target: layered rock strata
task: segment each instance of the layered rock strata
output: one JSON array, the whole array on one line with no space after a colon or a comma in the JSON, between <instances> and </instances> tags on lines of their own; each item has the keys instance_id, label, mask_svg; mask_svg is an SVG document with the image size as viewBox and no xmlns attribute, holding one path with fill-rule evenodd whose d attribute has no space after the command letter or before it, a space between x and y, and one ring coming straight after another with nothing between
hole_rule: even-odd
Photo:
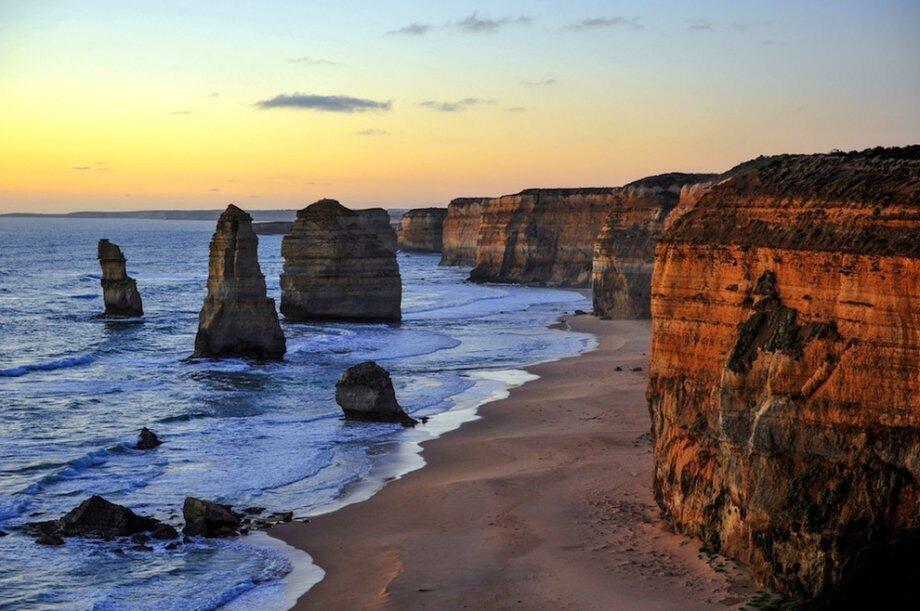
<instances>
[{"instance_id":1,"label":"layered rock strata","mask_svg":"<svg viewBox=\"0 0 920 611\"><path fill-rule=\"evenodd\" d=\"M654 490L661 508L679 530L699 537L708 546L748 563L756 576L773 587L800 597L827 596L850 583L864 583L867 566L878 575L903 576L915 562L904 550L916 551L920 520L920 180L920 147L841 154L760 158L737 167L710 188L668 228L658 246L652 284L653 340L648 394L654 446ZM915 580L893 577L893 588L916 587ZM890 594L888 583L872 596Z\"/></svg>"},{"instance_id":2,"label":"layered rock strata","mask_svg":"<svg viewBox=\"0 0 920 611\"><path fill-rule=\"evenodd\" d=\"M126 272L126 260L119 246L106 239L101 239L98 243L98 257L102 272L101 285L102 285L106 316L115 317L137 317L143 315L142 301L135 280L129 277Z\"/></svg>"},{"instance_id":3,"label":"layered rock strata","mask_svg":"<svg viewBox=\"0 0 920 611\"><path fill-rule=\"evenodd\" d=\"M618 200L618 188L582 188L578 189L529 189L514 195L507 195L484 202L476 253L476 265L470 275L471 280L481 282L517 283L552 286L587 287L590 281L594 242L604 220Z\"/></svg>"},{"instance_id":4,"label":"layered rock strata","mask_svg":"<svg viewBox=\"0 0 920 611\"><path fill-rule=\"evenodd\" d=\"M451 201L448 206L442 229L442 257L439 265L452 266L476 266L476 253L482 217L482 209L491 198L458 198Z\"/></svg>"},{"instance_id":5,"label":"layered rock strata","mask_svg":"<svg viewBox=\"0 0 920 611\"><path fill-rule=\"evenodd\" d=\"M195 342L194 357L215 358L225 356L241 356L262 359L280 359L286 352L286 341L281 328L273 299L268 298L265 280L258 261L258 238L253 231L251 215L231 204L218 220L217 227L210 244L208 291L199 318L199 327Z\"/></svg>"},{"instance_id":6,"label":"layered rock strata","mask_svg":"<svg viewBox=\"0 0 920 611\"><path fill-rule=\"evenodd\" d=\"M400 223L398 234L398 249L409 252L441 252L443 247L443 223L447 215L447 208L423 208L409 210L404 214Z\"/></svg>"},{"instance_id":7,"label":"layered rock strata","mask_svg":"<svg viewBox=\"0 0 920 611\"><path fill-rule=\"evenodd\" d=\"M282 254L285 261L281 281L281 311L287 319L295 321L322 320L397 321L401 319L401 279L395 253L382 243L378 236L359 215L333 200L323 199L298 212L293 229L282 241Z\"/></svg>"},{"instance_id":8,"label":"layered rock strata","mask_svg":"<svg viewBox=\"0 0 920 611\"><path fill-rule=\"evenodd\" d=\"M682 193L689 194L687 186L714 179L716 175L671 173L643 179L627 185L618 190L617 201L608 215L595 241L592 264L592 289L595 315L621 319L650 318L650 289L655 247L663 232L666 219L678 204Z\"/></svg>"},{"instance_id":9,"label":"layered rock strata","mask_svg":"<svg viewBox=\"0 0 920 611\"><path fill-rule=\"evenodd\" d=\"M391 224L390 214L384 208L371 208L369 209L355 210L359 220L366 228L375 234L385 248L393 252L397 251L397 235L395 230Z\"/></svg>"}]
</instances>

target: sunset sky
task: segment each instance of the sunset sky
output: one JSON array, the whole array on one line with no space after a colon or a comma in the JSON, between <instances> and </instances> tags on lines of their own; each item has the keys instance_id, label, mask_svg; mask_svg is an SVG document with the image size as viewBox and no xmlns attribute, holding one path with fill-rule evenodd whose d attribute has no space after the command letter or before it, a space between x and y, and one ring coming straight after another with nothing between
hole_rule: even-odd
<instances>
[{"instance_id":1,"label":"sunset sky","mask_svg":"<svg viewBox=\"0 0 920 611\"><path fill-rule=\"evenodd\" d=\"M615 185L665 171L720 171L759 154L823 151L920 142L920 1L735 1L609 2L580 0L484 2L356 1L80 1L0 0L0 212L219 207L231 201L249 209L299 207L327 195L353 207L443 205L456 196L497 195L530 187Z\"/></svg>"}]
</instances>

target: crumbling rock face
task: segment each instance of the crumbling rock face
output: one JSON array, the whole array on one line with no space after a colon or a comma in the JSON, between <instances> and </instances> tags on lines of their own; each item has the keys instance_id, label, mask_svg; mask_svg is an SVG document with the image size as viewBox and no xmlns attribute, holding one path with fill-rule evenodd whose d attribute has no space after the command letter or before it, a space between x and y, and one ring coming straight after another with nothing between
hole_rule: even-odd
<instances>
[{"instance_id":1,"label":"crumbling rock face","mask_svg":"<svg viewBox=\"0 0 920 611\"><path fill-rule=\"evenodd\" d=\"M401 319L401 279L395 252L381 242L377 235L359 215L333 200L325 199L317 202L298 212L293 229L282 241L282 254L285 260L281 281L281 311L288 320L297 321L320 320L340 320L393 322Z\"/></svg>"},{"instance_id":2,"label":"crumbling rock face","mask_svg":"<svg viewBox=\"0 0 920 611\"><path fill-rule=\"evenodd\" d=\"M231 204L218 220L217 227L210 244L210 255L208 293L199 317L199 327L195 342L194 357L218 358L224 356L241 356L262 359L280 359L286 352L286 342L278 318L273 299L268 298L265 281L258 262L258 239L253 231L251 215Z\"/></svg>"},{"instance_id":3,"label":"crumbling rock face","mask_svg":"<svg viewBox=\"0 0 920 611\"><path fill-rule=\"evenodd\" d=\"M491 198L457 198L450 202L443 224L443 247L440 265L451 266L476 266L476 254L481 224L483 207L489 202Z\"/></svg>"},{"instance_id":4,"label":"crumbling rock face","mask_svg":"<svg viewBox=\"0 0 920 611\"><path fill-rule=\"evenodd\" d=\"M129 277L126 272L126 260L119 246L106 239L101 239L98 243L98 257L102 271L101 281L105 307L105 315L111 317L137 317L143 315L142 301L135 280Z\"/></svg>"},{"instance_id":5,"label":"crumbling rock face","mask_svg":"<svg viewBox=\"0 0 920 611\"><path fill-rule=\"evenodd\" d=\"M774 588L805 598L832 596L874 561L862 557L871 550L917 549L897 542L920 529L920 228L920 161L906 153L911 150L762 158L743 164L700 192L699 199L669 226L658 246L652 284L653 341L648 392L655 456L654 486L657 502L678 530L702 538L707 545L748 563L756 576ZM887 558L885 567L906 566L915 558Z\"/></svg>"},{"instance_id":6,"label":"crumbling rock face","mask_svg":"<svg viewBox=\"0 0 920 611\"><path fill-rule=\"evenodd\" d=\"M447 215L447 210L443 208L424 208L409 210L403 215L398 233L398 246L400 250L411 252L441 252L443 247L443 223Z\"/></svg>"},{"instance_id":7,"label":"crumbling rock face","mask_svg":"<svg viewBox=\"0 0 920 611\"><path fill-rule=\"evenodd\" d=\"M612 208L595 240L592 267L592 288L594 311L596 315L620 319L650 318L650 296L655 247L663 232L665 221L678 204L682 193L689 192L685 187L715 178L715 175L673 173L643 179L627 185L618 190L616 205Z\"/></svg>"},{"instance_id":8,"label":"crumbling rock face","mask_svg":"<svg viewBox=\"0 0 920 611\"><path fill-rule=\"evenodd\" d=\"M618 188L584 188L580 189L529 189L514 195L507 195L484 202L476 254L476 265L469 276L472 281L515 283L554 286L587 287L590 281L594 242L604 220L618 200Z\"/></svg>"}]
</instances>

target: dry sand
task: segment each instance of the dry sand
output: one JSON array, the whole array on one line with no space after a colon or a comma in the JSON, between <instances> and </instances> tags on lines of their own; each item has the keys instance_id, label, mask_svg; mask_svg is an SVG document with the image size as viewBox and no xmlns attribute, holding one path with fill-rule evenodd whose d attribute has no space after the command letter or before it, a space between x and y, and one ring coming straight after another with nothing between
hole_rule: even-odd
<instances>
[{"instance_id":1,"label":"dry sand","mask_svg":"<svg viewBox=\"0 0 920 611\"><path fill-rule=\"evenodd\" d=\"M326 572L326 578L299 600L296 609L699 609L743 606L756 591L742 568L724 558L701 553L699 542L672 533L660 518L651 493L652 461L645 392L650 328L649 321L603 321L585 315L569 319L573 329L598 335L598 350L529 369L541 378L513 390L509 398L480 407L481 418L424 445L425 467L389 484L372 498L303 523L293 523L272 529L272 535L308 552Z\"/></svg>"}]
</instances>

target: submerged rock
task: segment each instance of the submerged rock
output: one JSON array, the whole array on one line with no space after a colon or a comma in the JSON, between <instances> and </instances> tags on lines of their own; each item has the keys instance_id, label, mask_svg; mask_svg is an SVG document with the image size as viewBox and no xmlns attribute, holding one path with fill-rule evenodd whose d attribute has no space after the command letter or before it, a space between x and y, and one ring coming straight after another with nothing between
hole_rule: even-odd
<instances>
[{"instance_id":1,"label":"submerged rock","mask_svg":"<svg viewBox=\"0 0 920 611\"><path fill-rule=\"evenodd\" d=\"M144 426L140 432L138 440L135 446L135 449L143 450L147 450L155 448L163 443L153 431L145 427Z\"/></svg>"},{"instance_id":2,"label":"submerged rock","mask_svg":"<svg viewBox=\"0 0 920 611\"><path fill-rule=\"evenodd\" d=\"M202 500L192 497L186 497L183 507L183 515L185 520L184 535L191 536L199 535L210 538L234 536L241 525L241 520L232 510L230 506Z\"/></svg>"},{"instance_id":3,"label":"submerged rock","mask_svg":"<svg viewBox=\"0 0 920 611\"><path fill-rule=\"evenodd\" d=\"M286 352L286 341L279 322L273 299L268 298L265 280L258 262L258 239L252 229L252 216L231 204L221 216L210 244L210 255L208 293L199 317L199 327L195 342L194 357L215 358L225 356L242 356L263 359L280 359Z\"/></svg>"},{"instance_id":4,"label":"submerged rock","mask_svg":"<svg viewBox=\"0 0 920 611\"><path fill-rule=\"evenodd\" d=\"M137 317L143 315L142 301L136 285L136 281L128 276L126 272L126 260L119 246L106 239L101 239L98 243L98 257L102 271L101 281L105 306L105 315L112 317Z\"/></svg>"},{"instance_id":5,"label":"submerged rock","mask_svg":"<svg viewBox=\"0 0 920 611\"><path fill-rule=\"evenodd\" d=\"M343 410L346 419L382 422L397 422L407 426L413 426L418 422L406 414L397 401L392 381L387 371L373 362L365 362L347 369L336 383L335 400Z\"/></svg>"},{"instance_id":6,"label":"submerged rock","mask_svg":"<svg viewBox=\"0 0 920 611\"><path fill-rule=\"evenodd\" d=\"M401 279L395 253L382 244L376 233L370 229L358 214L333 200L323 199L299 211L293 229L282 241L282 254L285 260L281 281L281 311L286 319L294 321L327 320L377 321L388 322L401 320Z\"/></svg>"}]
</instances>

